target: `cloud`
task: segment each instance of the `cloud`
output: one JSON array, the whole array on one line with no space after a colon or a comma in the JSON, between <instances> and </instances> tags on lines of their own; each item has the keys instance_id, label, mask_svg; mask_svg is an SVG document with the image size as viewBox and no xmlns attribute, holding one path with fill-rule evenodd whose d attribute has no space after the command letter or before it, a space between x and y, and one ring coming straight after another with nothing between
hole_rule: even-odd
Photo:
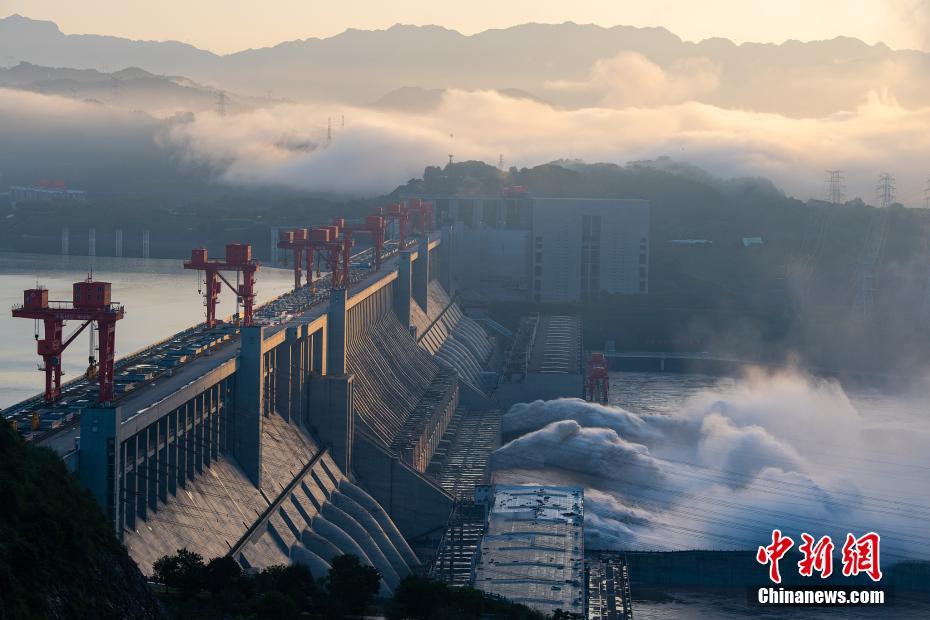
<instances>
[{"instance_id":1,"label":"cloud","mask_svg":"<svg viewBox=\"0 0 930 620\"><path fill-rule=\"evenodd\" d=\"M926 175L925 160L930 151L930 107L908 109L889 92L873 92L857 109L817 118L793 118L777 114L734 110L692 101L645 106L560 108L529 99L516 99L491 91L448 91L435 111L415 114L320 104L288 104L223 116L208 112L160 120L147 115L117 112L103 106L36 94L0 89L0 128L9 133L29 124L31 135L53 145L61 129L92 136L153 133L167 157L184 162L207 162L216 168L218 179L230 184L279 186L314 191L377 195L421 174L425 165L442 165L451 152L458 161L470 159L495 162L501 153L509 164L528 167L562 158L617 163L668 156L677 161L695 164L720 177L764 176L800 199L822 196L823 169L844 169L849 196L872 200L877 173L896 172L901 201L912 206L922 205ZM334 127L334 140L327 144L325 118L335 116L334 110L345 113L346 127Z\"/></svg>"},{"instance_id":2,"label":"cloud","mask_svg":"<svg viewBox=\"0 0 930 620\"><path fill-rule=\"evenodd\" d=\"M549 81L545 83L545 88L561 95L562 99L575 97L578 101L598 101L605 107L639 106L678 103L700 99L715 91L720 86L720 67L705 57L689 58L675 62L667 71L641 54L633 52L622 52L612 57L596 60L586 80L578 81Z\"/></svg>"},{"instance_id":3,"label":"cloud","mask_svg":"<svg viewBox=\"0 0 930 620\"><path fill-rule=\"evenodd\" d=\"M794 195L805 198L822 194L822 169L845 169L850 196L872 197L876 174L886 170L897 172L900 187L921 186L926 173L923 162L930 151L930 108L906 109L887 94L874 93L858 109L815 119L796 119L776 114L729 110L693 101L648 107L560 109L533 100L515 99L490 91L449 91L436 111L428 114L404 114L358 108L346 110L347 126L337 130L332 144L326 147L324 120L333 108L295 104L222 117L207 113L170 127L163 136L163 145L183 151L188 159L213 161L225 165L224 179L231 183L280 184L301 189L361 193L382 193L421 173L425 165L441 165L452 152L457 160L497 161L498 153L515 166L531 166L562 158L619 163L665 155L700 166L719 176L767 176ZM901 197L917 205L920 195ZM307 144L307 148L292 149L294 142Z\"/></svg>"},{"instance_id":4,"label":"cloud","mask_svg":"<svg viewBox=\"0 0 930 620\"><path fill-rule=\"evenodd\" d=\"M887 16L890 23L889 28L906 35L910 40L910 45L919 50L930 51L930 0L889 0L887 5L888 11Z\"/></svg>"}]
</instances>

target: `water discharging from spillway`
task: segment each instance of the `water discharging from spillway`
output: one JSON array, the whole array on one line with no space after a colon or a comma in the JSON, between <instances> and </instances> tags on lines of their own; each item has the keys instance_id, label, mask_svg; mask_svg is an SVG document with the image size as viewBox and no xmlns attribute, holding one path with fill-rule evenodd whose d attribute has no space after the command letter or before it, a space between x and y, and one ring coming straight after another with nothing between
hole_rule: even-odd
<instances>
[{"instance_id":1,"label":"water discharging from spillway","mask_svg":"<svg viewBox=\"0 0 930 620\"><path fill-rule=\"evenodd\" d=\"M515 405L504 418L504 434L513 439L494 454L495 480L503 482L540 482L581 484L586 487L586 543L588 547L647 550L708 549L753 549L770 541L773 527L788 531L798 540L801 531L842 541L847 533L880 532L883 560L892 563L903 558L927 559L930 527L926 518L930 505L925 489L930 488L930 424L926 415L927 395L893 399L865 393L847 394L839 384L790 372L771 374L756 372L739 381L704 378L704 385L696 385L693 377L669 375L614 375L610 382L627 402L626 408L591 404L574 398ZM628 391L627 376L643 390L641 397Z\"/></svg>"}]
</instances>

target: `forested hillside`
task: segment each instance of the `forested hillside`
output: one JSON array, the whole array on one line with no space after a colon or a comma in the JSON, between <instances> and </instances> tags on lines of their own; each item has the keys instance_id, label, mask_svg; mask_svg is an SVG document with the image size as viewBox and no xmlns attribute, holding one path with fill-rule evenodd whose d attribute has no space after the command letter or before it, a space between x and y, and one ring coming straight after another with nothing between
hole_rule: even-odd
<instances>
[{"instance_id":1,"label":"forested hillside","mask_svg":"<svg viewBox=\"0 0 930 620\"><path fill-rule=\"evenodd\" d=\"M51 451L27 445L11 427L5 423L0 426L0 618L163 618L162 607L149 590L143 576L118 541L92 497L66 469L59 457Z\"/></svg>"},{"instance_id":2,"label":"forested hillside","mask_svg":"<svg viewBox=\"0 0 930 620\"><path fill-rule=\"evenodd\" d=\"M601 347L605 339L614 339L620 349L643 350L710 351L777 363L796 358L808 365L843 371L887 373L925 363L930 327L930 299L927 295L930 278L930 211L893 205L882 210L855 199L839 206L819 201L803 202L786 195L766 179L718 179L697 168L664 159L621 166L568 161L504 172L479 162L467 162L443 168L427 168L423 177L397 189L396 195L494 195L505 185L524 185L535 196L641 198L651 202L650 294L600 299L583 307L590 347ZM881 237L882 248L873 271L871 308L861 309L856 303L869 238ZM497 309L511 318L529 308L509 306Z\"/></svg>"}]
</instances>

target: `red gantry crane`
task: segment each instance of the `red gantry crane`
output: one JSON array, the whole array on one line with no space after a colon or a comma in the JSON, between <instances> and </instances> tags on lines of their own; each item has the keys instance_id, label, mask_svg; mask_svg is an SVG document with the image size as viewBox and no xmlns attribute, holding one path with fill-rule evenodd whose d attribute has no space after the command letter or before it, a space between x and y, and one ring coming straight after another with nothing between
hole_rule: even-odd
<instances>
[{"instance_id":1,"label":"red gantry crane","mask_svg":"<svg viewBox=\"0 0 930 620\"><path fill-rule=\"evenodd\" d=\"M279 232L278 249L292 250L293 254L295 285L295 290L301 287L302 273L302 262L306 261L305 267L307 284L313 287L313 261L314 255L312 242L309 229L304 228L298 228L293 230Z\"/></svg>"},{"instance_id":2,"label":"red gantry crane","mask_svg":"<svg viewBox=\"0 0 930 620\"><path fill-rule=\"evenodd\" d=\"M331 273L331 288L336 289L349 287L349 275L352 241L351 234L346 234L345 220L341 218L334 218L332 225L316 228L311 231L311 237L314 251L318 253L325 261ZM319 277L319 261L317 261L317 274ZM343 234L342 238L339 237L341 231Z\"/></svg>"},{"instance_id":3,"label":"red gantry crane","mask_svg":"<svg viewBox=\"0 0 930 620\"><path fill-rule=\"evenodd\" d=\"M216 324L216 306L219 293L224 282L237 296L237 303L241 303L243 308L241 322L242 326L251 326L253 322L253 310L256 293L255 288L256 274L259 268L259 263L251 257L252 247L248 244L233 243L225 246L225 260L209 260L206 247L192 250L191 259L183 264L185 269L204 271L206 286L204 294L207 311L206 325L212 329ZM222 271L235 271L237 275L237 285L235 286L223 276Z\"/></svg>"},{"instance_id":4,"label":"red gantry crane","mask_svg":"<svg viewBox=\"0 0 930 620\"><path fill-rule=\"evenodd\" d=\"M49 301L47 289L37 288L24 291L24 304L13 308L12 315L19 318L30 318L44 323L44 339L39 339L36 333L38 354L43 358L45 377L45 402L50 404L61 397L61 354L85 328L93 322L97 324L99 365L96 370L99 386L98 402L103 403L113 400L113 383L115 352L115 323L124 317L124 307L115 302L111 302L111 283L88 280L72 284L72 303ZM83 321L80 327L66 339L62 339L65 322L70 320ZM91 354L90 367L96 362Z\"/></svg>"},{"instance_id":5,"label":"red gantry crane","mask_svg":"<svg viewBox=\"0 0 930 620\"><path fill-rule=\"evenodd\" d=\"M373 262L375 269L379 269L381 265L385 233L385 219L383 215L377 213L372 215L368 215L363 223L344 227L343 235L351 240L352 236L358 234L367 234L371 235L372 242ZM349 250L352 244L350 242Z\"/></svg>"},{"instance_id":6,"label":"red gantry crane","mask_svg":"<svg viewBox=\"0 0 930 620\"><path fill-rule=\"evenodd\" d=\"M585 399L591 402L598 402L604 404L608 403L609 387L608 365L604 354L600 352L592 352L587 363L585 382Z\"/></svg>"},{"instance_id":7,"label":"red gantry crane","mask_svg":"<svg viewBox=\"0 0 930 620\"><path fill-rule=\"evenodd\" d=\"M399 202L390 204L383 216L387 222L393 220L398 222L398 249L402 249L406 248L406 238L408 233L409 221L409 213L404 204Z\"/></svg>"},{"instance_id":8,"label":"red gantry crane","mask_svg":"<svg viewBox=\"0 0 930 620\"><path fill-rule=\"evenodd\" d=\"M408 200L406 207L408 215L408 223L412 223L414 232L421 235L426 235L429 231L433 230L433 203L414 198Z\"/></svg>"}]
</instances>

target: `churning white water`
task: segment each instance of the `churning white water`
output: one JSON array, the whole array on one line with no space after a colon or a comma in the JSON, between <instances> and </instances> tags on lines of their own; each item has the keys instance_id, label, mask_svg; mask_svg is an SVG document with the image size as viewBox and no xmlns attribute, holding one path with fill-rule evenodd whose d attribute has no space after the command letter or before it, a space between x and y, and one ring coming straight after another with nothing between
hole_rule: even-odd
<instances>
[{"instance_id":1,"label":"churning white water","mask_svg":"<svg viewBox=\"0 0 930 620\"><path fill-rule=\"evenodd\" d=\"M847 392L835 381L812 378L799 372L765 373L753 370L740 380L629 373L612 375L612 404L607 407L572 398L515 405L504 417L504 434L515 438L494 453L495 480L503 482L546 482L584 485L586 492L586 543L589 547L646 550L708 549L753 549L770 541L772 528L780 528L798 538L801 532L843 540L846 533L881 533L883 562L929 557L930 529L926 515L930 513L930 413L928 392L891 397L872 392Z\"/></svg>"}]
</instances>

